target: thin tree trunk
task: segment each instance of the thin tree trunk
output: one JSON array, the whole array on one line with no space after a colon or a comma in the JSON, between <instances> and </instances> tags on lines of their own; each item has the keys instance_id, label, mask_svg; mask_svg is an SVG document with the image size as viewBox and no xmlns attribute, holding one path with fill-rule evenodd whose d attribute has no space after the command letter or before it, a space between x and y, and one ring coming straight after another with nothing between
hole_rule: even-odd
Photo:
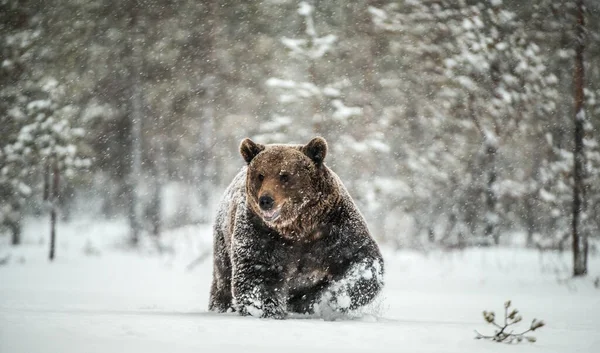
<instances>
[{"instance_id":1,"label":"thin tree trunk","mask_svg":"<svg viewBox=\"0 0 600 353\"><path fill-rule=\"evenodd\" d=\"M152 196L149 207L148 211L151 224L151 235L156 237L160 237L161 229L161 216L160 212L162 200L161 199L161 194L162 186L155 172L154 172L153 178L154 178L152 190Z\"/></svg>"},{"instance_id":2,"label":"thin tree trunk","mask_svg":"<svg viewBox=\"0 0 600 353\"><path fill-rule=\"evenodd\" d=\"M585 201L583 197L584 183L584 172L583 168L584 162L583 142L585 113L584 108L584 67L583 54L585 46L584 29L585 24L584 17L584 5L583 0L577 0L577 17L575 58L574 73L575 133L573 177L572 237L573 257L573 276L582 276L587 274L587 252L588 248L587 239L587 235L584 228L581 223L585 210Z\"/></svg>"},{"instance_id":3,"label":"thin tree trunk","mask_svg":"<svg viewBox=\"0 0 600 353\"><path fill-rule=\"evenodd\" d=\"M309 123L311 124L313 136L322 136L324 130L322 104L319 96L313 96L309 104L310 108L307 112ZM310 37L309 42L310 40L314 46L315 41L318 37L317 34L312 13L305 17L304 26L304 33ZM309 56L307 57L308 63L307 71L308 77L308 81L315 86L318 87L316 65L315 58ZM309 5L314 6L313 1Z\"/></svg>"},{"instance_id":4,"label":"thin tree trunk","mask_svg":"<svg viewBox=\"0 0 600 353\"><path fill-rule=\"evenodd\" d=\"M44 176L43 195L43 201L48 201L50 198L50 166L48 162L47 161L44 165L44 173L43 178Z\"/></svg>"},{"instance_id":5,"label":"thin tree trunk","mask_svg":"<svg viewBox=\"0 0 600 353\"><path fill-rule=\"evenodd\" d=\"M131 170L128 179L131 201L129 215L131 230L131 236L130 241L133 246L138 244L142 228L141 220L142 218L142 207L140 197L140 180L142 176L142 168L141 164L142 154L142 135L143 101L141 84L142 60L141 46L137 19L134 14L131 26L132 33L132 47L130 71L131 79L131 108L130 112L131 126Z\"/></svg>"},{"instance_id":6,"label":"thin tree trunk","mask_svg":"<svg viewBox=\"0 0 600 353\"><path fill-rule=\"evenodd\" d=\"M53 170L52 185L50 193L50 207L51 205L50 214L50 243L49 260L53 262L55 255L56 233L57 208L58 204L59 190L60 174L58 166L58 162L54 162Z\"/></svg>"},{"instance_id":7,"label":"thin tree trunk","mask_svg":"<svg viewBox=\"0 0 600 353\"><path fill-rule=\"evenodd\" d=\"M485 233L486 237L493 237L495 245L499 245L499 238L496 227L497 221L496 207L497 199L493 189L497 178L496 165L497 150L495 146L487 145L486 147L486 159L487 175L485 195L486 202Z\"/></svg>"},{"instance_id":8,"label":"thin tree trunk","mask_svg":"<svg viewBox=\"0 0 600 353\"><path fill-rule=\"evenodd\" d=\"M21 244L22 240L22 234L21 230L20 219L18 220L13 220L9 223L9 227L11 230L12 235L11 244L15 246ZM19 210L16 212L20 214L21 210L19 205Z\"/></svg>"},{"instance_id":9,"label":"thin tree trunk","mask_svg":"<svg viewBox=\"0 0 600 353\"><path fill-rule=\"evenodd\" d=\"M536 226L535 225L535 221L533 211L534 204L533 202L533 198L531 195L527 195L525 201L526 214L527 234L526 243L526 247L533 248L534 243L533 237Z\"/></svg>"},{"instance_id":10,"label":"thin tree trunk","mask_svg":"<svg viewBox=\"0 0 600 353\"><path fill-rule=\"evenodd\" d=\"M208 222L211 216L210 207L212 203L212 193L214 186L214 176L215 172L214 163L214 158L212 158L212 149L215 131L214 124L214 97L216 96L214 88L209 88L207 94L210 103L206 104L204 111L204 119L202 131L202 138L201 142L202 150L200 163L202 167L201 182L200 188L201 194L201 200L203 208L202 222Z\"/></svg>"},{"instance_id":11,"label":"thin tree trunk","mask_svg":"<svg viewBox=\"0 0 600 353\"><path fill-rule=\"evenodd\" d=\"M499 236L496 227L498 221L497 208L497 198L494 190L494 186L497 178L496 161L498 145L496 140L498 136L492 137L488 136L475 113L473 105L473 96L469 95L467 103L469 116L482 136L484 152L485 155L483 164L486 169L486 174L485 188L484 192L486 213L484 219L484 234L487 240L493 236L494 244L499 245Z\"/></svg>"},{"instance_id":12,"label":"thin tree trunk","mask_svg":"<svg viewBox=\"0 0 600 353\"><path fill-rule=\"evenodd\" d=\"M321 103L318 97L313 97L311 105L311 111L312 131L314 136L323 136L323 116L321 107ZM317 83L316 64L313 59L309 59L310 61L308 71L310 81L313 85L318 86Z\"/></svg>"},{"instance_id":13,"label":"thin tree trunk","mask_svg":"<svg viewBox=\"0 0 600 353\"><path fill-rule=\"evenodd\" d=\"M159 238L162 230L162 216L161 212L162 206L162 192L165 181L165 160L163 144L163 136L159 135L159 138L154 149L155 153L153 172L153 185L150 215L152 226L152 235ZM162 127L162 124L158 125Z\"/></svg>"},{"instance_id":14,"label":"thin tree trunk","mask_svg":"<svg viewBox=\"0 0 600 353\"><path fill-rule=\"evenodd\" d=\"M364 7L359 5L359 12L363 16L360 16L361 21L358 25L360 35L366 36L368 40L364 49L365 53L365 59L362 68L362 86L365 97L364 102L365 104L374 102L378 83L377 76L376 58L381 55L380 43L378 42L379 38L374 28L371 17L368 11L368 7L377 7L381 5L378 0L367 0ZM365 118L368 125L374 120L374 107L370 107L365 113Z\"/></svg>"},{"instance_id":15,"label":"thin tree trunk","mask_svg":"<svg viewBox=\"0 0 600 353\"><path fill-rule=\"evenodd\" d=\"M200 222L208 222L212 215L211 210L213 190L215 186L215 177L216 169L212 151L215 139L215 120L216 102L218 87L218 70L216 54L217 36L218 38L219 5L217 1L212 0L207 4L209 12L206 22L207 23L206 36L206 57L205 76L203 81L203 85L206 93L203 106L202 122L200 136L198 143L198 157L196 173L194 182L199 183L200 202L202 203L203 210Z\"/></svg>"},{"instance_id":16,"label":"thin tree trunk","mask_svg":"<svg viewBox=\"0 0 600 353\"><path fill-rule=\"evenodd\" d=\"M46 161L44 165L43 180L43 198L44 204L50 211L51 218L50 223L50 228L51 236L50 243L51 241L50 248L50 255L53 257L54 250L52 249L53 245L53 239L54 227L52 223L52 198L51 179L51 175L50 162Z\"/></svg>"}]
</instances>

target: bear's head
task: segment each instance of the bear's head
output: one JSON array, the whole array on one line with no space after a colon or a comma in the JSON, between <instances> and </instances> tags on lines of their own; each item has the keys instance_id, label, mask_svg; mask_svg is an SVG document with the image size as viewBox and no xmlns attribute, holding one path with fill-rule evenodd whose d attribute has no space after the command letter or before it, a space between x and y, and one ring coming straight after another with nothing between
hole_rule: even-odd
<instances>
[{"instance_id":1,"label":"bear's head","mask_svg":"<svg viewBox=\"0 0 600 353\"><path fill-rule=\"evenodd\" d=\"M331 180L326 167L323 163L327 152L327 144L324 138L315 137L307 145L286 145L282 144L264 145L256 143L247 138L243 140L240 146L241 154L248 165L247 172L246 186L248 205L267 224L281 231L308 218L315 212L314 208L320 203L326 202L330 189Z\"/></svg>"}]
</instances>

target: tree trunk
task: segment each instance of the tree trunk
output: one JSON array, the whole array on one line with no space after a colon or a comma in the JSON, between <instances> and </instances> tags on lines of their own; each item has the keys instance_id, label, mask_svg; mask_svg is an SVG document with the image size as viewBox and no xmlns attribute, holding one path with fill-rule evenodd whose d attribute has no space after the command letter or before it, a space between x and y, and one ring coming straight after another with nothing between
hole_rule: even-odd
<instances>
[{"instance_id":1,"label":"tree trunk","mask_svg":"<svg viewBox=\"0 0 600 353\"><path fill-rule=\"evenodd\" d=\"M162 190L162 186L156 175L153 175L154 178L152 190L152 195L148 209L148 214L151 224L151 235L159 238L161 231L161 209L162 199L161 194Z\"/></svg>"},{"instance_id":2,"label":"tree trunk","mask_svg":"<svg viewBox=\"0 0 600 353\"><path fill-rule=\"evenodd\" d=\"M130 111L131 133L131 170L128 179L131 201L129 212L129 216L131 231L130 241L133 246L137 245L142 229L142 207L140 197L140 180L142 177L142 168L141 164L142 154L142 135L143 101L141 84L142 60L141 46L138 26L139 25L134 14L131 25L132 37L131 48L130 77L131 107Z\"/></svg>"},{"instance_id":3,"label":"tree trunk","mask_svg":"<svg viewBox=\"0 0 600 353\"><path fill-rule=\"evenodd\" d=\"M12 220L8 225L11 230L12 235L11 244L17 246L15 245L20 245L22 241L22 234L20 220ZM20 214L20 209L19 212Z\"/></svg>"},{"instance_id":4,"label":"tree trunk","mask_svg":"<svg viewBox=\"0 0 600 353\"><path fill-rule=\"evenodd\" d=\"M535 220L533 210L534 204L532 195L527 195L525 199L526 216L527 234L526 243L526 247L533 248L534 242L533 236L536 229Z\"/></svg>"},{"instance_id":5,"label":"tree trunk","mask_svg":"<svg viewBox=\"0 0 600 353\"><path fill-rule=\"evenodd\" d=\"M53 245L54 247L53 241L55 236L54 231L54 227L52 219L52 193L51 176L50 162L46 161L44 165L43 178L43 196L44 206L48 208L50 212L50 257L50 261L52 261L54 254Z\"/></svg>"},{"instance_id":6,"label":"tree trunk","mask_svg":"<svg viewBox=\"0 0 600 353\"><path fill-rule=\"evenodd\" d=\"M210 207L212 203L211 197L215 182L214 177L215 171L213 154L212 153L213 145L215 140L214 136L215 132L214 123L214 102L216 95L215 83L216 79L213 75L208 75L204 81L206 92L206 100L203 110L203 119L201 127L200 138L198 142L198 156L196 176L194 182L198 183L199 197L202 207L201 222L208 222L211 216Z\"/></svg>"},{"instance_id":7,"label":"tree trunk","mask_svg":"<svg viewBox=\"0 0 600 353\"><path fill-rule=\"evenodd\" d=\"M312 125L312 130L313 136L323 136L323 129L324 131L323 122L324 117L322 113L321 104L322 104L319 97L312 97L310 117ZM309 59L310 61L308 71L309 76L309 80L313 85L318 86L317 81L316 64L313 59Z\"/></svg>"},{"instance_id":8,"label":"tree trunk","mask_svg":"<svg viewBox=\"0 0 600 353\"><path fill-rule=\"evenodd\" d=\"M573 155L574 159L573 174L572 240L573 254L573 276L582 276L587 274L587 254L588 248L587 235L581 221L585 213L585 200L583 196L584 186L584 155L583 144L585 115L584 104L584 68L583 55L585 44L585 39L584 28L585 24L584 17L584 5L583 0L577 0L577 17L575 58L574 71L575 135L575 139Z\"/></svg>"},{"instance_id":9,"label":"tree trunk","mask_svg":"<svg viewBox=\"0 0 600 353\"><path fill-rule=\"evenodd\" d=\"M216 101L218 89L218 70L216 54L217 36L219 16L218 11L219 5L217 1L210 1L207 5L209 12L206 21L207 26L205 42L206 58L205 75L202 83L204 87L205 94L202 116L202 122L198 145L198 158L195 178L194 182L199 184L199 198L202 205L202 213L200 221L204 223L209 222L212 216L211 208L213 191L216 183L215 178L216 169L215 160L213 157L213 146L215 142L215 121Z\"/></svg>"},{"instance_id":10,"label":"tree trunk","mask_svg":"<svg viewBox=\"0 0 600 353\"><path fill-rule=\"evenodd\" d=\"M486 143L485 147L486 159L487 176L485 192L486 213L485 218L485 233L486 238L493 237L494 242L497 246L499 243L499 236L496 228L498 217L496 210L497 198L493 188L497 178L496 164L497 148L490 143Z\"/></svg>"},{"instance_id":11,"label":"tree trunk","mask_svg":"<svg viewBox=\"0 0 600 353\"><path fill-rule=\"evenodd\" d=\"M162 216L161 212L162 208L162 192L165 181L165 163L164 149L163 147L164 143L162 135L159 135L159 139L154 147L155 154L154 155L153 177L152 198L150 208L149 216L152 226L152 235L159 238L162 230ZM162 127L162 124L158 125Z\"/></svg>"},{"instance_id":12,"label":"tree trunk","mask_svg":"<svg viewBox=\"0 0 600 353\"><path fill-rule=\"evenodd\" d=\"M377 70L376 58L381 57L381 50L380 39L376 31L368 11L369 7L378 7L381 5L379 0L367 0L365 4L358 7L359 18L358 29L359 34L368 38L365 49L363 48L365 54L364 58L364 62L361 68L362 72L362 85L364 96L363 104L373 104L376 100L376 92L378 84L377 77L378 68ZM365 114L366 124L372 123L375 118L373 109L376 107L371 107Z\"/></svg>"},{"instance_id":13,"label":"tree trunk","mask_svg":"<svg viewBox=\"0 0 600 353\"><path fill-rule=\"evenodd\" d=\"M59 187L60 175L58 167L58 162L55 161L53 166L52 185L49 196L51 209L50 210L50 241L49 260L53 262L55 255L56 233L57 206L58 206Z\"/></svg>"}]
</instances>

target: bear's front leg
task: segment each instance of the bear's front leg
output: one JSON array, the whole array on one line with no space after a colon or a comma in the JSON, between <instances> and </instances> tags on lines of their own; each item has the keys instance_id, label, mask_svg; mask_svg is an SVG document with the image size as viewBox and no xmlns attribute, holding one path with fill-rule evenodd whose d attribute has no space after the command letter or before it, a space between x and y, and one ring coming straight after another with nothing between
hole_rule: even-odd
<instances>
[{"instance_id":1,"label":"bear's front leg","mask_svg":"<svg viewBox=\"0 0 600 353\"><path fill-rule=\"evenodd\" d=\"M224 312L233 310L232 304L231 273L232 272L230 256L227 251L223 234L219 229L216 229L214 234L213 259L213 278L210 292L209 303L209 311Z\"/></svg>"},{"instance_id":2,"label":"bear's front leg","mask_svg":"<svg viewBox=\"0 0 600 353\"><path fill-rule=\"evenodd\" d=\"M351 265L338 277L331 281L328 285L321 288L318 298L313 304L312 311L318 314L345 313L370 303L377 295L383 286L383 262L381 258L373 258L369 257Z\"/></svg>"},{"instance_id":3,"label":"bear's front leg","mask_svg":"<svg viewBox=\"0 0 600 353\"><path fill-rule=\"evenodd\" d=\"M287 295L284 285L283 268L277 260L273 252L263 250L259 252L246 244L246 246L238 246L234 250L232 288L234 306L241 315L250 315L255 317L283 319L286 315Z\"/></svg>"}]
</instances>

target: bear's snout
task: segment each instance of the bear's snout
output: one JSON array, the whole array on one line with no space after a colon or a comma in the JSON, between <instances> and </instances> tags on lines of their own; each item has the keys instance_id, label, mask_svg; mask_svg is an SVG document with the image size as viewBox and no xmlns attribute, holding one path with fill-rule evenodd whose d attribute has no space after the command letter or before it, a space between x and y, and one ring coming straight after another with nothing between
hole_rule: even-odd
<instances>
[{"instance_id":1,"label":"bear's snout","mask_svg":"<svg viewBox=\"0 0 600 353\"><path fill-rule=\"evenodd\" d=\"M267 211L268 211L272 209L274 205L274 200L271 196L267 194L268 195L264 195L259 198L259 206L262 210Z\"/></svg>"}]
</instances>

